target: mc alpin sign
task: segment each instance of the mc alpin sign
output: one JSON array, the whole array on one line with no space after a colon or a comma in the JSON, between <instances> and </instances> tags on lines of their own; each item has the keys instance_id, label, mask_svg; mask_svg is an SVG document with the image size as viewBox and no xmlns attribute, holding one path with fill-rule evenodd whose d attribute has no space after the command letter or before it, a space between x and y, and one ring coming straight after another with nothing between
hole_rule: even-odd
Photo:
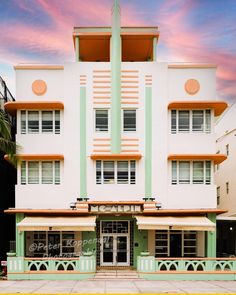
<instances>
[{"instance_id":1,"label":"mc alpin sign","mask_svg":"<svg viewBox=\"0 0 236 295\"><path fill-rule=\"evenodd\" d=\"M141 205L133 205L129 204L123 205L113 204L115 205L90 205L90 212L103 213L138 213L142 212L142 208Z\"/></svg>"}]
</instances>

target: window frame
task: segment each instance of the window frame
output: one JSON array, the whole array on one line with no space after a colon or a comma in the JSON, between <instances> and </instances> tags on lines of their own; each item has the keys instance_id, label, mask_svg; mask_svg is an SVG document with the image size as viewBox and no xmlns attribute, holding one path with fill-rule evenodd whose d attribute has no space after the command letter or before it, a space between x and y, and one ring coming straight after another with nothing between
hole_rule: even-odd
<instances>
[{"instance_id":1,"label":"window frame","mask_svg":"<svg viewBox=\"0 0 236 295\"><path fill-rule=\"evenodd\" d=\"M98 185L104 185L108 184L119 185L135 185L137 180L137 165L135 160L128 160L112 161L100 160L96 160L95 163L95 184ZM118 162L128 162L128 181L129 182L125 183L118 182ZM114 164L114 181L112 182L104 182L104 162L113 162ZM98 162L101 165L99 171L98 168Z\"/></svg>"},{"instance_id":2,"label":"window frame","mask_svg":"<svg viewBox=\"0 0 236 295\"><path fill-rule=\"evenodd\" d=\"M61 176L61 171L62 167L61 165L61 161L55 160L51 161L45 160L46 161L41 160L43 161L22 161L19 168L19 183L22 185L32 185L36 184L45 185L59 185L62 183ZM52 162L52 182L50 183L43 182L43 166L42 168L44 162ZM33 163L32 162L38 163L38 177L37 182L31 183L29 181L30 174L29 171L29 163ZM59 177L57 177L56 173L56 169L59 167L59 169L57 172L59 171ZM25 176L22 177L22 170L23 172L25 168ZM22 165L24 166L22 169ZM58 165L59 162L59 166Z\"/></svg>"},{"instance_id":3,"label":"window frame","mask_svg":"<svg viewBox=\"0 0 236 295\"><path fill-rule=\"evenodd\" d=\"M188 133L197 134L211 134L212 132L212 110L210 109L191 109L187 110L181 109L174 109L170 111L170 133L173 134L190 134ZM194 130L193 117L194 110L195 111L202 111L203 113L203 130ZM180 119L179 112L189 112L189 126L188 130L180 130L179 127L179 117ZM174 125L173 123L175 123L175 127Z\"/></svg>"},{"instance_id":4,"label":"window frame","mask_svg":"<svg viewBox=\"0 0 236 295\"><path fill-rule=\"evenodd\" d=\"M110 132L110 109L106 108L94 108L94 112L93 119L94 117L94 122L93 126L95 134L96 133L104 133L106 134ZM107 131L99 130L97 130L96 123L96 112L99 111L107 111Z\"/></svg>"},{"instance_id":5,"label":"window frame","mask_svg":"<svg viewBox=\"0 0 236 295\"><path fill-rule=\"evenodd\" d=\"M42 135L48 134L52 135L53 134L61 134L61 110L50 110L44 109L46 110L20 110L20 129L19 127L20 134L44 134ZM51 132L43 132L42 120L42 116L43 112L52 112L53 127ZM36 132L29 132L29 112L37 112L38 114L38 131ZM59 121L59 125L58 123L59 128L56 128L56 114L58 115ZM25 120L22 120L22 115L26 116L25 117ZM24 128L22 128L22 123L26 124L25 125Z\"/></svg>"},{"instance_id":6,"label":"window frame","mask_svg":"<svg viewBox=\"0 0 236 295\"><path fill-rule=\"evenodd\" d=\"M124 133L128 133L137 132L137 109L135 108L123 108L122 111L122 132ZM124 123L125 117L125 115L124 115L126 111L134 111L135 113L135 130L125 130L125 123L124 125L125 121Z\"/></svg>"},{"instance_id":7,"label":"window frame","mask_svg":"<svg viewBox=\"0 0 236 295\"><path fill-rule=\"evenodd\" d=\"M206 160L202 160L182 161L178 161L174 160L170 162L170 176L171 174L170 181L171 185L187 184L196 185L211 185L213 181L213 165L212 161ZM189 182L181 182L180 179L180 165L178 165L182 162L187 162L190 164L189 177ZM194 163L196 163L197 162L203 162L203 180L200 182L194 182ZM210 170L209 167L209 162L210 164Z\"/></svg>"}]
</instances>

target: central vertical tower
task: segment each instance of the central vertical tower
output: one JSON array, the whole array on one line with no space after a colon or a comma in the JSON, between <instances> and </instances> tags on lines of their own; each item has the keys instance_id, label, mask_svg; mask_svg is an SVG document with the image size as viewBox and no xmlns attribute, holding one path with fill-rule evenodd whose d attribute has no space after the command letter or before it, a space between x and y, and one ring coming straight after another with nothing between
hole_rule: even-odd
<instances>
[{"instance_id":1,"label":"central vertical tower","mask_svg":"<svg viewBox=\"0 0 236 295\"><path fill-rule=\"evenodd\" d=\"M121 21L120 20L120 10L119 1L115 0L112 9L112 32L110 48L111 66L111 109L111 152L118 154L121 152L121 106L120 108L121 102L121 36L120 31L121 33L120 25Z\"/></svg>"}]
</instances>

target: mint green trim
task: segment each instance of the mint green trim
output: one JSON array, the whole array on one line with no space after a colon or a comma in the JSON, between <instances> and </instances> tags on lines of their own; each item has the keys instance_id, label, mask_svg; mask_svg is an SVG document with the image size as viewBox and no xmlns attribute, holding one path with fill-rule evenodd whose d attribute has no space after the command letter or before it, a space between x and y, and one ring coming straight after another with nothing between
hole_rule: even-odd
<instances>
[{"instance_id":1,"label":"mint green trim","mask_svg":"<svg viewBox=\"0 0 236 295\"><path fill-rule=\"evenodd\" d=\"M16 216L16 256L24 256L24 237L25 235L23 231L20 232L17 228L17 224L21 221L23 220L24 216L24 214L22 213L17 213Z\"/></svg>"},{"instance_id":2,"label":"mint green trim","mask_svg":"<svg viewBox=\"0 0 236 295\"><path fill-rule=\"evenodd\" d=\"M157 59L157 37L154 37L153 40L153 61L156 61Z\"/></svg>"},{"instance_id":3,"label":"mint green trim","mask_svg":"<svg viewBox=\"0 0 236 295\"><path fill-rule=\"evenodd\" d=\"M80 87L80 197L83 198L87 197L87 177L86 148L86 88L84 87Z\"/></svg>"},{"instance_id":4,"label":"mint green trim","mask_svg":"<svg viewBox=\"0 0 236 295\"><path fill-rule=\"evenodd\" d=\"M207 257L216 257L216 231L208 231L206 234L206 253ZM208 213L207 215L208 219L216 224L216 214L214 213Z\"/></svg>"},{"instance_id":5,"label":"mint green trim","mask_svg":"<svg viewBox=\"0 0 236 295\"><path fill-rule=\"evenodd\" d=\"M120 12L119 1L115 0L112 10L112 32L110 53L111 57L111 152L117 154L121 153L121 48L120 25Z\"/></svg>"},{"instance_id":6,"label":"mint green trim","mask_svg":"<svg viewBox=\"0 0 236 295\"><path fill-rule=\"evenodd\" d=\"M79 45L79 38L77 35L75 38L75 50L76 62L79 62L80 60Z\"/></svg>"},{"instance_id":7,"label":"mint green trim","mask_svg":"<svg viewBox=\"0 0 236 295\"><path fill-rule=\"evenodd\" d=\"M148 198L152 197L152 88L150 87L146 87L145 90L145 197Z\"/></svg>"}]
</instances>

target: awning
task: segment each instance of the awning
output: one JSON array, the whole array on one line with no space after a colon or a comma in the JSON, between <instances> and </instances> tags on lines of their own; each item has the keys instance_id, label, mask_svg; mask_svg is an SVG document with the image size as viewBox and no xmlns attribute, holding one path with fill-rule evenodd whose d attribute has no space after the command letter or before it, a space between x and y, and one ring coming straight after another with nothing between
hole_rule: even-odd
<instances>
[{"instance_id":1,"label":"awning","mask_svg":"<svg viewBox=\"0 0 236 295\"><path fill-rule=\"evenodd\" d=\"M138 229L143 230L166 230L170 229L171 230L185 230L206 231L214 231L215 229L215 223L211 222L208 218L203 216L181 217L173 217L167 216L159 217L139 216L135 216L135 217L137 221Z\"/></svg>"},{"instance_id":2,"label":"awning","mask_svg":"<svg viewBox=\"0 0 236 295\"><path fill-rule=\"evenodd\" d=\"M17 223L17 227L19 231L36 231L34 230L41 231L95 231L96 222L96 216L87 216L83 217L25 217L21 222Z\"/></svg>"}]
</instances>

